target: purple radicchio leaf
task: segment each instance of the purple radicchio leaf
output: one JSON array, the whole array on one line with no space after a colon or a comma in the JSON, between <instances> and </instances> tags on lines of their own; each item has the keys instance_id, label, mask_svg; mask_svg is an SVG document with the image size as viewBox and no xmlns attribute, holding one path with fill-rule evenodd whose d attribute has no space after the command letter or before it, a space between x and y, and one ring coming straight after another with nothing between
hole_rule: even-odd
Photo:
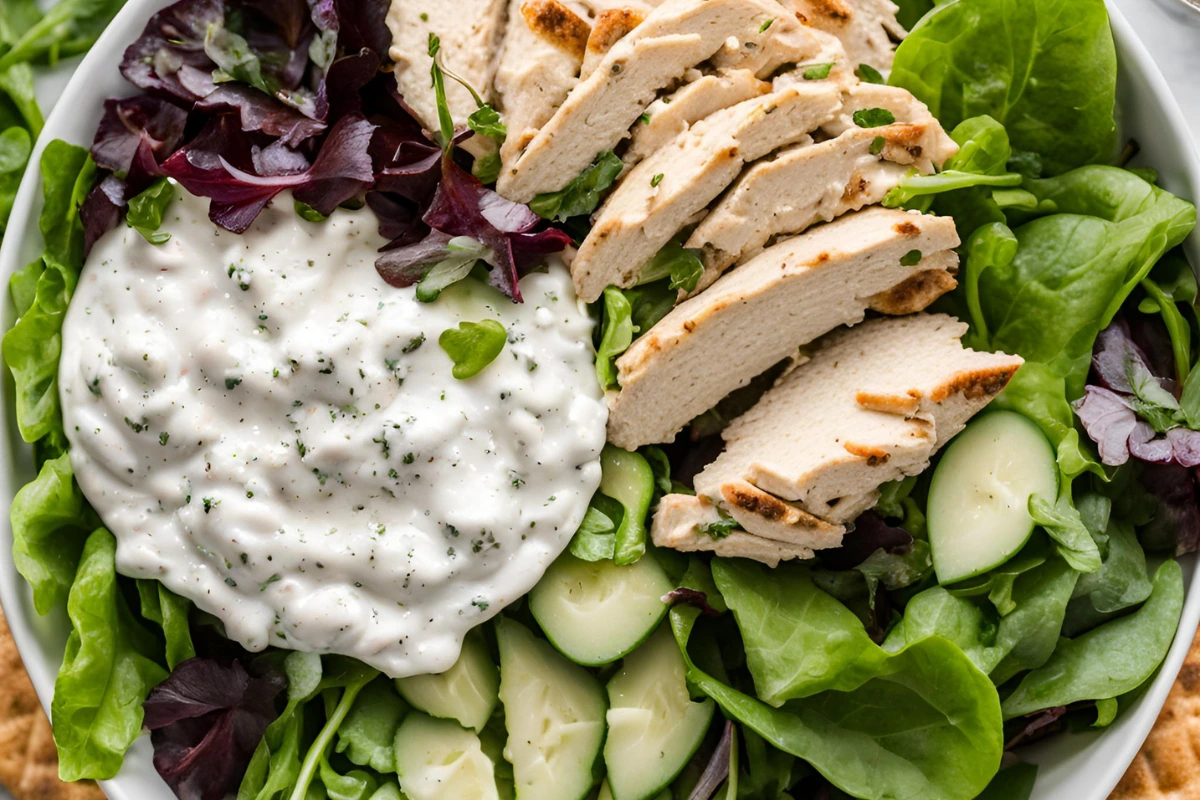
<instances>
[{"instance_id":1,"label":"purple radicchio leaf","mask_svg":"<svg viewBox=\"0 0 1200 800\"><path fill-rule=\"evenodd\" d=\"M216 224L235 233L243 233L268 203L280 192L291 189L295 198L325 215L331 214L336 207L370 186L373 176L367 148L375 127L360 116L349 116L339 122L329 134L311 168L303 172L261 176L250 171L245 163L239 164L227 157L225 152L200 150L193 145L180 150L163 164L163 170L193 194L210 198L210 219Z\"/></svg>"},{"instance_id":2,"label":"purple radicchio leaf","mask_svg":"<svg viewBox=\"0 0 1200 800\"><path fill-rule=\"evenodd\" d=\"M420 213L410 202L373 190L366 195L366 203L376 215L380 235L390 241L385 250L417 243L428 234L429 229L420 218Z\"/></svg>"},{"instance_id":3,"label":"purple radicchio leaf","mask_svg":"<svg viewBox=\"0 0 1200 800\"><path fill-rule=\"evenodd\" d=\"M339 44L348 52L366 49L373 51L381 59L386 57L392 44L390 32L385 20L391 4L388 0L332 0L332 5L336 11L339 32Z\"/></svg>"},{"instance_id":4,"label":"purple radicchio leaf","mask_svg":"<svg viewBox=\"0 0 1200 800\"><path fill-rule=\"evenodd\" d=\"M685 587L681 587L673 590L662 597L661 601L669 605L689 605L699 609L706 616L719 617L720 613L709 604L706 593L702 591Z\"/></svg>"},{"instance_id":5,"label":"purple radicchio leaf","mask_svg":"<svg viewBox=\"0 0 1200 800\"><path fill-rule=\"evenodd\" d=\"M349 114L363 113L363 104L360 92L378 73L381 63L379 57L371 50L364 48L355 54L343 56L334 61L330 66L323 84L323 89L327 92L328 112L328 120L334 122Z\"/></svg>"},{"instance_id":6,"label":"purple radicchio leaf","mask_svg":"<svg viewBox=\"0 0 1200 800\"><path fill-rule=\"evenodd\" d=\"M1150 551L1172 553L1177 556L1200 550L1200 507L1197 496L1196 471L1176 464L1151 464L1143 465L1139 480L1142 485L1158 502L1155 515L1139 534L1142 544Z\"/></svg>"},{"instance_id":7,"label":"purple radicchio leaf","mask_svg":"<svg viewBox=\"0 0 1200 800\"><path fill-rule=\"evenodd\" d=\"M158 159L166 157L177 148L183 137L188 115L186 111L162 99L142 95L123 99L107 99L104 104L104 115L98 127L91 149L92 157L100 167L108 169L122 179L128 177L137 188L142 188L158 171Z\"/></svg>"},{"instance_id":8,"label":"purple radicchio leaf","mask_svg":"<svg viewBox=\"0 0 1200 800\"><path fill-rule=\"evenodd\" d=\"M731 753L737 733L735 726L731 721L726 721L721 737L704 770L688 797L688 800L711 800L729 776Z\"/></svg>"},{"instance_id":9,"label":"purple radicchio leaf","mask_svg":"<svg viewBox=\"0 0 1200 800\"><path fill-rule=\"evenodd\" d=\"M1153 376L1147 362L1146 355L1131 337L1129 325L1124 318L1119 317L1098 335L1093 351L1092 365L1101 386L1114 391L1129 394L1134 393L1134 384L1140 384Z\"/></svg>"},{"instance_id":10,"label":"purple radicchio leaf","mask_svg":"<svg viewBox=\"0 0 1200 800\"><path fill-rule=\"evenodd\" d=\"M84 227L84 250L85 258L99 238L120 224L127 200L125 183L111 173L95 183L80 208L81 219Z\"/></svg>"},{"instance_id":11,"label":"purple radicchio leaf","mask_svg":"<svg viewBox=\"0 0 1200 800\"><path fill-rule=\"evenodd\" d=\"M1066 706L1058 706L1028 715L1020 719L1015 726L1015 730L1009 738L1005 746L1006 751L1053 734L1063 727L1062 718L1068 710Z\"/></svg>"},{"instance_id":12,"label":"purple radicchio leaf","mask_svg":"<svg viewBox=\"0 0 1200 800\"><path fill-rule=\"evenodd\" d=\"M308 117L262 92L245 85L225 82L195 105L195 110L203 112L218 112L233 111L238 114L242 130L247 132L258 131L273 137L278 137L283 144L293 147L306 140L323 132L326 128L326 124Z\"/></svg>"},{"instance_id":13,"label":"purple radicchio leaf","mask_svg":"<svg viewBox=\"0 0 1200 800\"><path fill-rule=\"evenodd\" d=\"M432 265L449 255L450 251L448 246L453 237L439 231L433 230L421 241L392 249L387 251L376 260L377 273L390 285L399 288L411 287L419 282Z\"/></svg>"},{"instance_id":14,"label":"purple radicchio leaf","mask_svg":"<svg viewBox=\"0 0 1200 800\"><path fill-rule=\"evenodd\" d=\"M876 551L881 549L896 556L907 553L913 542L913 536L901 528L889 525L876 511L866 511L856 519L853 529L845 535L839 547L821 551L819 555L823 565L830 570L849 570L861 564Z\"/></svg>"},{"instance_id":15,"label":"purple radicchio leaf","mask_svg":"<svg viewBox=\"0 0 1200 800\"><path fill-rule=\"evenodd\" d=\"M226 22L237 21L237 33L241 35L259 60L266 80L289 92L300 88L310 59L310 46L317 31L312 12L306 0L238 0L234 6L238 14L226 16ZM313 119L324 119L324 114L314 110Z\"/></svg>"},{"instance_id":16,"label":"purple radicchio leaf","mask_svg":"<svg viewBox=\"0 0 1200 800\"><path fill-rule=\"evenodd\" d=\"M528 266L547 253L561 251L571 243L570 236L552 227L537 233L531 231L539 218L527 209L502 198L456 164L448 153L441 158L442 177L430 206L423 219L431 228L453 236L470 236L492 250L494 258L488 281L515 302L522 302L519 287L519 268Z\"/></svg>"},{"instance_id":17,"label":"purple radicchio leaf","mask_svg":"<svg viewBox=\"0 0 1200 800\"><path fill-rule=\"evenodd\" d=\"M250 676L239 661L225 662L202 658L194 658L179 664L167 680L152 690L145 703L145 724L152 732L155 769L181 800L221 800L236 791L251 758L267 727L278 716L275 701L287 683L279 673L269 672L260 677Z\"/></svg>"},{"instance_id":18,"label":"purple radicchio leaf","mask_svg":"<svg viewBox=\"0 0 1200 800\"><path fill-rule=\"evenodd\" d=\"M136 87L161 96L167 96L190 102L196 101L208 95L215 87L211 76L215 65L204 50L205 37L210 26L224 20L225 6L222 0L181 0L152 16L139 38L126 49L120 69L123 76Z\"/></svg>"},{"instance_id":19,"label":"purple radicchio leaf","mask_svg":"<svg viewBox=\"0 0 1200 800\"><path fill-rule=\"evenodd\" d=\"M1085 395L1073 404L1074 409L1088 435L1097 446L1102 462L1107 465L1116 466L1126 463L1130 455L1130 438L1139 422L1129 400L1111 389L1090 385L1085 388Z\"/></svg>"}]
</instances>

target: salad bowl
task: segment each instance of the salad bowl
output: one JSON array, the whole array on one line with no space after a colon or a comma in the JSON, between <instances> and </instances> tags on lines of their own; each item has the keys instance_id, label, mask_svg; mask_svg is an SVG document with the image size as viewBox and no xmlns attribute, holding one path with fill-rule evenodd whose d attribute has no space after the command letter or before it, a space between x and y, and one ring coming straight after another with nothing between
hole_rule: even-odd
<instances>
[{"instance_id":1,"label":"salad bowl","mask_svg":"<svg viewBox=\"0 0 1200 800\"><path fill-rule=\"evenodd\" d=\"M1178 634L1157 675L1109 729L1057 738L1022 752L1040 768L1034 799L1103 800L1116 784L1152 726L1188 650L1200 618L1200 582L1194 556L1181 559L1187 592ZM1118 9L1108 7L1119 59L1118 118L1123 138L1138 142L1141 154L1132 164L1154 166L1165 189L1187 199L1200 198L1200 160L1180 110L1143 43L1139 41ZM164 0L130 0L83 62L46 124L30 163L37 163L45 144L56 138L79 144L89 143L101 117L103 98L128 95L131 90L115 68L127 43L135 39L149 16L167 4ZM0 528L0 599L36 690L48 710L70 625L61 611L39 618L28 590L7 554L12 551L12 534L8 524ZM6 279L36 256L41 246L37 223L41 200L38 170L29 170L21 187L0 255L0 271ZM174 795L154 770L149 738L144 735L134 744L119 775L102 786L110 800L170 800ZM33 466L26 447L22 446L11 414L12 387L4 394L6 424L0 430L0 448L7 456L0 474L0 495L9 498L32 476ZM1200 264L1200 232L1193 233L1185 246L1192 264ZM5 330L13 324L14 308L5 304Z\"/></svg>"}]
</instances>

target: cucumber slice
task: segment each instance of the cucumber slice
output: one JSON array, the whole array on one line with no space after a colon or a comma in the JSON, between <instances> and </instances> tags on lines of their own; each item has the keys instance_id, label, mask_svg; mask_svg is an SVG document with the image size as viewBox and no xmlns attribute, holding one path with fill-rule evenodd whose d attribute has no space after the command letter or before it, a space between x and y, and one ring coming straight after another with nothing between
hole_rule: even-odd
<instances>
[{"instance_id":1,"label":"cucumber slice","mask_svg":"<svg viewBox=\"0 0 1200 800\"><path fill-rule=\"evenodd\" d=\"M483 752L478 736L451 720L437 719L420 712L413 712L407 716L397 732L395 743L400 788L410 800L443 800L448 797L460 800L498 800L493 763Z\"/></svg>"},{"instance_id":2,"label":"cucumber slice","mask_svg":"<svg viewBox=\"0 0 1200 800\"><path fill-rule=\"evenodd\" d=\"M649 554L631 565L620 566L610 561L587 562L565 552L546 572L529 596L530 610L552 644L574 662L586 666L600 666L621 659L652 634L669 609L660 599L675 587L657 562Z\"/></svg>"},{"instance_id":3,"label":"cucumber slice","mask_svg":"<svg viewBox=\"0 0 1200 800\"><path fill-rule=\"evenodd\" d=\"M677 644L668 627L664 625L626 659L621 668L607 684L610 708L607 714L609 731L604 750L609 785L615 800L647 800L653 798L677 777L702 743L713 717L714 705L710 698L698 703L691 700L685 681L685 666Z\"/></svg>"},{"instance_id":4,"label":"cucumber slice","mask_svg":"<svg viewBox=\"0 0 1200 800\"><path fill-rule=\"evenodd\" d=\"M950 443L934 473L928 497L927 524L934 568L940 583L947 584L979 575L1009 560L1023 547L1035 528L1027 507L1031 496L1041 495L1053 500L1058 493L1058 472L1053 448L1041 430L1027 417L1011 411L992 411L975 419Z\"/></svg>"},{"instance_id":5,"label":"cucumber slice","mask_svg":"<svg viewBox=\"0 0 1200 800\"><path fill-rule=\"evenodd\" d=\"M517 799L522 800L579 800L587 796L594 784L593 766L599 756L605 733L605 698L600 685L584 670L568 661L546 642L536 638L522 624L500 617L497 626L501 665L500 696L504 706L508 739L503 756L513 765Z\"/></svg>"},{"instance_id":6,"label":"cucumber slice","mask_svg":"<svg viewBox=\"0 0 1200 800\"><path fill-rule=\"evenodd\" d=\"M621 565L633 564L645 553L647 533L645 523L654 490L654 476L652 468L643 456L606 444L601 454L602 476L599 491L621 503L625 512L623 519L616 533L614 562Z\"/></svg>"},{"instance_id":7,"label":"cucumber slice","mask_svg":"<svg viewBox=\"0 0 1200 800\"><path fill-rule=\"evenodd\" d=\"M456 720L460 724L477 732L482 731L498 702L499 675L479 628L466 635L459 659L450 670L440 674L413 676L396 680L396 687L402 697L415 708L437 718Z\"/></svg>"}]
</instances>

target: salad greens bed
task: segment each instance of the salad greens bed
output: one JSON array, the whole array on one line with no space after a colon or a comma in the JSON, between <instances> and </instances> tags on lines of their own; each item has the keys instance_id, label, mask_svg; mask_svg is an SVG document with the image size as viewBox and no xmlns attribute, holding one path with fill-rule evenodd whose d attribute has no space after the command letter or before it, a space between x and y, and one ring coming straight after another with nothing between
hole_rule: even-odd
<instances>
[{"instance_id":1,"label":"salad greens bed","mask_svg":"<svg viewBox=\"0 0 1200 800\"><path fill-rule=\"evenodd\" d=\"M123 220L153 243L175 183L212 200L212 221L240 232L280 190L292 190L300 216L317 223L343 205L370 204L390 245L377 262L382 277L432 303L443 287L474 273L519 302L518 276L581 233L621 166L608 152L566 189L517 207L488 190L496 158L466 156L446 112L434 143L425 138L389 89L382 1L184 0L156 15L126 54L122 73L146 94L109 103L92 149L51 141L41 159L44 253L10 279L18 323L3 337L2 354L14 377L18 430L33 449L38 474L11 503L15 561L42 615L65 605L72 628L51 711L64 779L112 778L141 730L151 729L156 769L181 798L392 800L446 796L728 800L834 797L941 800L1029 797L1037 768L1020 761L1020 746L1056 731L1107 727L1139 693L1170 649L1184 601L1179 556L1200 549L1200 392L1198 283L1177 247L1196 224L1195 207L1158 187L1154 170L1127 168L1115 153L1116 55L1102 0L960 0L902 3L902 19L916 28L899 48L889 80L926 102L962 148L938 175L909 177L884 203L954 217L964 244L959 288L939 304L970 323L968 345L1019 354L1027 361L995 404L1032 420L1053 446L1058 492L1029 503L1036 531L1010 560L951 586L937 583L926 521L932 472L884 487L879 508L862 516L842 547L807 563L778 567L657 550L647 540L647 519L662 494L682 491L719 448L719 430L769 385L768 375L697 420L675 445L632 453L605 448L602 484L574 541L533 592L470 636L451 672L392 681L350 658L273 651L250 655L223 637L220 622L155 583L116 575L114 541L75 483L56 390L62 322L91 242ZM66 0L42 17L29 0L5 0L0 12L0 222L41 125L28 65L83 51L121 3ZM608 289L596 308L599 382L615 385L614 359L670 309L677 288L695 286L701 262L676 242L663 250L636 289ZM487 332L462 329L445 343L466 378L486 366ZM501 116L481 102L469 128L498 142L506 136ZM719 539L736 527L730 520L702 531ZM432 80L444 99L445 74L436 60Z\"/></svg>"}]
</instances>

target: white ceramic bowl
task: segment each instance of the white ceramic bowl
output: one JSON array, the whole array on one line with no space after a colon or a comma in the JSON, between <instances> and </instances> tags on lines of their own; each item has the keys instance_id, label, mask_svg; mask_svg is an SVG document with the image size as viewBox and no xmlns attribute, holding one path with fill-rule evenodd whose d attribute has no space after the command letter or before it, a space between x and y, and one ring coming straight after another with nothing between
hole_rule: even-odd
<instances>
[{"instance_id":1,"label":"white ceramic bowl","mask_svg":"<svg viewBox=\"0 0 1200 800\"><path fill-rule=\"evenodd\" d=\"M1106 731L1062 736L1022 753L1042 766L1033 800L1105 800L1148 733L1182 663L1200 619L1200 582L1194 557L1182 560L1188 590L1179 635L1150 689ZM1200 162L1177 103L1147 51L1118 10L1109 5L1120 64L1118 98L1124 136L1136 138L1143 147L1138 163L1157 167L1163 187L1190 200L1200 200ZM169 0L130 0L85 59L48 120L30 162L37 165L44 144L55 138L89 145L102 113L102 99L133 93L116 69L124 48L137 37L149 17ZM12 532L8 524L0 525L0 599L34 685L44 706L48 709L68 630L65 613L57 612L43 618L34 613L30 593L11 561ZM15 270L37 257L42 245L36 222L41 205L39 171L31 169L22 183L0 255L0 271L5 283ZM133 747L119 776L102 786L110 800L173 800L173 795L153 770L149 740L145 735ZM15 427L11 381L5 369L6 389L3 398L4 425L0 425L0 496L7 506L17 489L34 475L29 450L21 441ZM1200 230L1186 244L1192 265L1200 267ZM15 310L4 302L2 329L11 327Z\"/></svg>"}]
</instances>

